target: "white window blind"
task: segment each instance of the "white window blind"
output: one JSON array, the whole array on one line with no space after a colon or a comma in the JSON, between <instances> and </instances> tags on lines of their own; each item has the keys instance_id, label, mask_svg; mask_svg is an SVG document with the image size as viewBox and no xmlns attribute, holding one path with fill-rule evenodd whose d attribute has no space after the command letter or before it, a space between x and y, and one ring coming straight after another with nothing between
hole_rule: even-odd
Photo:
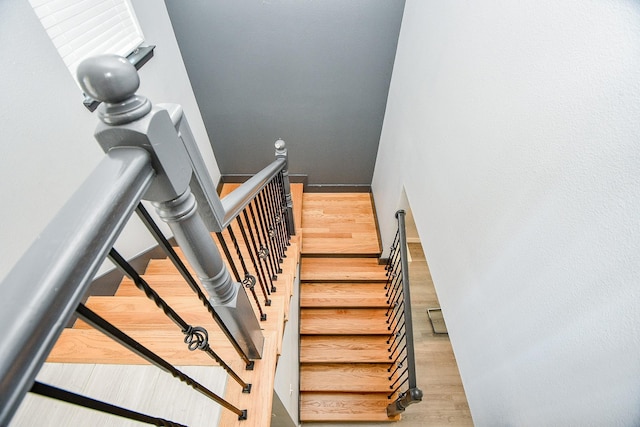
<instances>
[{"instance_id":1,"label":"white window blind","mask_svg":"<svg viewBox=\"0 0 640 427\"><path fill-rule=\"evenodd\" d=\"M82 60L91 56L110 53L117 54L125 57L138 48L144 41L142 32L129 0L29 0L38 17L75 80L77 67Z\"/></svg>"}]
</instances>

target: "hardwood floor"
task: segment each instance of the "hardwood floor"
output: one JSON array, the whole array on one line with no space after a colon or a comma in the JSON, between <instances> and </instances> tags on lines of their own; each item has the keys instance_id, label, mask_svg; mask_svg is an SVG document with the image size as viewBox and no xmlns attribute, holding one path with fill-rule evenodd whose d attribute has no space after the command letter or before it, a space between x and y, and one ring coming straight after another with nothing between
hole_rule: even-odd
<instances>
[{"instance_id":1,"label":"hardwood floor","mask_svg":"<svg viewBox=\"0 0 640 427\"><path fill-rule=\"evenodd\" d=\"M303 193L302 227L303 235L302 256L322 255L341 256L361 256L378 257L381 252L371 197L370 193Z\"/></svg>"}]
</instances>

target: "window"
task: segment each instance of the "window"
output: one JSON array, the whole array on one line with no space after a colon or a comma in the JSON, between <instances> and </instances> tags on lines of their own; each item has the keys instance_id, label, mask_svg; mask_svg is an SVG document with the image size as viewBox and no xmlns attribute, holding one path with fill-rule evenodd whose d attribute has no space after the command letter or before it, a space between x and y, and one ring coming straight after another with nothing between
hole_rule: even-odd
<instances>
[{"instance_id":1,"label":"window","mask_svg":"<svg viewBox=\"0 0 640 427\"><path fill-rule=\"evenodd\" d=\"M126 57L137 49L144 41L143 35L131 4L129 0L29 0L34 10L75 80L78 64L85 58L100 54L112 53Z\"/></svg>"}]
</instances>

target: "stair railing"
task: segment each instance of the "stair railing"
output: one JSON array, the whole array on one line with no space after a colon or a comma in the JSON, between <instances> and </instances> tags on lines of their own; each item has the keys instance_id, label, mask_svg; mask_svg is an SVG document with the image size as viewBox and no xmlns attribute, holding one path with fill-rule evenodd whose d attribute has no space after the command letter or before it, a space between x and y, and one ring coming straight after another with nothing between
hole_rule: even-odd
<instances>
[{"instance_id":1,"label":"stair railing","mask_svg":"<svg viewBox=\"0 0 640 427\"><path fill-rule=\"evenodd\" d=\"M390 364L388 370L391 392L387 398L396 400L387 406L387 416L392 417L399 415L410 405L422 401L423 392L417 387L413 329L412 320L407 245L405 226L405 211L399 210L396 214L398 226L386 267L387 282L385 287L388 307L387 314L388 329L391 333L387 340Z\"/></svg>"},{"instance_id":2,"label":"stair railing","mask_svg":"<svg viewBox=\"0 0 640 427\"><path fill-rule=\"evenodd\" d=\"M134 283L182 332L189 350L202 350L214 360L249 394L252 388L209 346L207 329L188 324L112 247L135 210L208 311L249 369L253 368L253 359L260 358L264 339L254 310L242 286L247 287L256 299L249 268L244 263L243 254L249 253L265 293L276 291L272 283L276 279L289 237L294 232L289 201L286 150L282 141L276 141L276 160L221 202L216 194L181 108L153 106L146 98L135 94L140 82L135 68L122 58L113 55L87 59L79 68L79 79L86 93L103 103L99 110L100 121L95 134L106 156L45 229L0 285L0 413L0 426L9 423L27 391L131 419L158 425L181 425L176 423L103 402L36 381L36 376L68 322L76 316L140 356L244 419L248 413L231 404L179 370L82 304L92 280L105 258L111 259ZM161 219L168 223L185 257L198 277L196 281L140 203L142 199L151 201ZM237 252L235 257L228 255L225 264L209 231L230 236ZM246 284L235 271L236 280L232 280L229 267L234 271L239 261L244 268ZM233 238L233 220L242 233L244 245Z\"/></svg>"}]
</instances>

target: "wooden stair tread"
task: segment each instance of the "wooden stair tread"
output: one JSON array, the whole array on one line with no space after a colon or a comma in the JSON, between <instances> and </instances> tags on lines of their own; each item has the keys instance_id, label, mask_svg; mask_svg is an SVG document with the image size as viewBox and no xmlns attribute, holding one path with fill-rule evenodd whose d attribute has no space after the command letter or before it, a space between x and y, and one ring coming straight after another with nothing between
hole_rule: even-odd
<instances>
[{"instance_id":1,"label":"wooden stair tread","mask_svg":"<svg viewBox=\"0 0 640 427\"><path fill-rule=\"evenodd\" d=\"M390 363L388 356L388 344L386 344L386 337L377 335L367 335L363 336L353 335L325 336L312 336L306 335L300 337L300 363Z\"/></svg>"},{"instance_id":2,"label":"wooden stair tread","mask_svg":"<svg viewBox=\"0 0 640 427\"><path fill-rule=\"evenodd\" d=\"M149 262L146 272L141 277L155 290L161 295L170 292L176 295L195 295L184 279L168 259L154 259ZM293 277L297 277L297 267L299 260L299 246L294 242L288 247L287 256L280 265L282 271L275 280L266 278L267 282L265 285L268 287L272 284L278 288L279 283L285 292L292 293L292 288L293 282L289 280ZM124 277L115 294L117 296L132 296L141 295L142 291L138 290L131 279ZM179 248L175 248L179 256L183 258L182 252ZM197 277L191 273L198 284L199 282ZM250 273L256 275L252 268L250 268ZM290 276L284 277L287 273ZM260 295L260 290L256 288Z\"/></svg>"},{"instance_id":3,"label":"wooden stair tread","mask_svg":"<svg viewBox=\"0 0 640 427\"><path fill-rule=\"evenodd\" d=\"M121 329L126 330L128 326L136 329L159 328L178 328L155 303L138 291L140 296L121 296L117 297L97 296L90 297L85 305L92 310ZM166 303L184 320L194 326L206 326L208 330L210 325L215 323L211 315L196 296L180 296L170 295L163 298ZM92 328L79 320L73 328Z\"/></svg>"},{"instance_id":4,"label":"wooden stair tread","mask_svg":"<svg viewBox=\"0 0 640 427\"><path fill-rule=\"evenodd\" d=\"M342 335L372 335L377 334L387 336L390 334L386 322L386 309L382 308L357 308L353 309L349 308L344 309L324 308L306 308L301 310L300 317L300 334L329 335L341 334Z\"/></svg>"},{"instance_id":5,"label":"wooden stair tread","mask_svg":"<svg viewBox=\"0 0 640 427\"><path fill-rule=\"evenodd\" d=\"M390 392L391 381L388 380L389 373L387 370L390 364L386 363L382 364L361 363L359 364L302 364L300 371L300 391L346 392L358 392L362 393L369 392Z\"/></svg>"},{"instance_id":6,"label":"wooden stair tread","mask_svg":"<svg viewBox=\"0 0 640 427\"><path fill-rule=\"evenodd\" d=\"M392 401L387 399L387 394L383 393L358 394L354 393L314 393L306 392L301 394L300 413L300 417L301 421L344 421L348 422L353 421L377 421L381 422L388 421L396 421L401 417L388 418L386 414L386 407Z\"/></svg>"},{"instance_id":7,"label":"wooden stair tread","mask_svg":"<svg viewBox=\"0 0 640 427\"><path fill-rule=\"evenodd\" d=\"M306 307L387 307L387 305L384 288L386 282L360 283L352 283L344 282L340 283L306 282L300 284L300 304L301 308Z\"/></svg>"},{"instance_id":8,"label":"wooden stair tread","mask_svg":"<svg viewBox=\"0 0 640 427\"><path fill-rule=\"evenodd\" d=\"M304 237L301 251L303 255L318 255L355 254L365 256L378 256L381 251L372 201L370 193L304 193L302 205L302 230Z\"/></svg>"},{"instance_id":9,"label":"wooden stair tread","mask_svg":"<svg viewBox=\"0 0 640 427\"><path fill-rule=\"evenodd\" d=\"M302 282L329 282L352 281L387 281L385 266L378 264L378 259L368 258L302 258L300 278Z\"/></svg>"},{"instance_id":10,"label":"wooden stair tread","mask_svg":"<svg viewBox=\"0 0 640 427\"><path fill-rule=\"evenodd\" d=\"M84 329L68 328L63 331L47 360L48 362L67 363L127 364L150 364L148 362L95 329ZM177 328L173 331L167 330L126 330L127 334L158 355L174 365L195 366L202 366L217 365L214 359L202 351L189 351L184 341L184 336ZM210 340L210 345L216 353L227 363L240 358L227 340Z\"/></svg>"}]
</instances>

